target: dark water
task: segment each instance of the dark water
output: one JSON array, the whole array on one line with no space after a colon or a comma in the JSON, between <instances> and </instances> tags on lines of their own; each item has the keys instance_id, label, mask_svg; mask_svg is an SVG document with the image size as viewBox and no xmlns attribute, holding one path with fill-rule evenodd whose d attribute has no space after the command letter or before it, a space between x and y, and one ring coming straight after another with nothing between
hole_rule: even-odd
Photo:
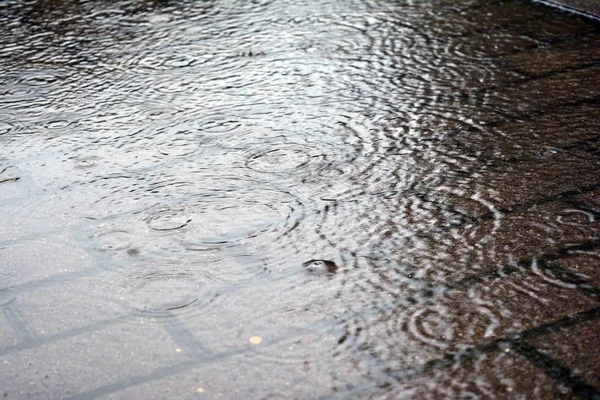
<instances>
[{"instance_id":1,"label":"dark water","mask_svg":"<svg viewBox=\"0 0 600 400\"><path fill-rule=\"evenodd\" d=\"M525 1L394 1L390 0L312 1L0 1L0 394L8 398L433 398L548 398L598 395L600 354L580 343L598 343L600 168L600 24ZM569 356L580 353L591 357L585 369Z\"/></svg>"}]
</instances>

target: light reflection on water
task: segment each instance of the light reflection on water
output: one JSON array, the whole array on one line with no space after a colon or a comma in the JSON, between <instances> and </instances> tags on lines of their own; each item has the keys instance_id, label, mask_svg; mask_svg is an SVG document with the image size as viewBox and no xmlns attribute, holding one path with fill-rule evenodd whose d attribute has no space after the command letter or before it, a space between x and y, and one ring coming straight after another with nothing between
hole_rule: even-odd
<instances>
[{"instance_id":1,"label":"light reflection on water","mask_svg":"<svg viewBox=\"0 0 600 400\"><path fill-rule=\"evenodd\" d=\"M92 274L102 278L87 299L128 317L128 336L152 342L138 321L156 321L177 340L191 332L186 345L218 365L212 378L217 386L232 362L219 354L236 354L238 362L263 369L280 368L281 376L267 376L254 390L255 398L281 395L288 380L297 398L336 395L380 398L505 397L507 389L523 396L553 393L555 381L541 379L524 385L520 377L536 374L493 342L595 306L597 275L588 265L598 260L598 136L588 128L599 120L597 58L581 56L599 42L599 25L520 1L229 1L133 1L83 2L5 1L0 4L0 145L0 165L13 167L0 175L21 180L2 183L6 228L0 230L0 249L58 233L69 235L93 262ZM17 271L1 289L0 308L20 307L35 318L57 306L68 326L86 325L96 311L68 314L73 308L44 291L30 311L19 290L28 291ZM260 352L236 353L246 338L260 333L274 344ZM473 353L458 371L442 360ZM72 275L57 275L53 284L68 291ZM240 385L254 385L256 375L240 373ZM569 43L580 46L580 59L570 58ZM583 257L582 269L570 268L572 257ZM45 331L61 331L51 321ZM84 293L89 283L75 281Z\"/></svg>"}]
</instances>

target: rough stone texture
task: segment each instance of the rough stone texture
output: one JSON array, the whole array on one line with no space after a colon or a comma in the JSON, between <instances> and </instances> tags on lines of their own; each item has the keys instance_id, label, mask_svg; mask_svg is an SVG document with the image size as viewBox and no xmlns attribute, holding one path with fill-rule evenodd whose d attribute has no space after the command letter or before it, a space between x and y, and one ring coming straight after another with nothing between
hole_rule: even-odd
<instances>
[{"instance_id":1,"label":"rough stone texture","mask_svg":"<svg viewBox=\"0 0 600 400\"><path fill-rule=\"evenodd\" d=\"M600 321L590 321L578 325L568 330L564 330L551 334L543 336L531 341L541 353L547 355L561 365L569 368L573 374L585 379L588 383L596 386L600 386L600 363L597 361L600 354L599 342L600 343Z\"/></svg>"}]
</instances>

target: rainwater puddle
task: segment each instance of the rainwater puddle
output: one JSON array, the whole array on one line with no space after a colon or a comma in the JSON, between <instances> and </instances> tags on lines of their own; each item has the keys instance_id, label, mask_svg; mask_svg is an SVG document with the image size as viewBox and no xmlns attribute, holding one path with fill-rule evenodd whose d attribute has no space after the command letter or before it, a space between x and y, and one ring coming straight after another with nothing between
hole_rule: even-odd
<instances>
[{"instance_id":1,"label":"rainwater puddle","mask_svg":"<svg viewBox=\"0 0 600 400\"><path fill-rule=\"evenodd\" d=\"M300 398L429 399L595 397L600 393L597 353L575 351L598 338L600 231L600 111L599 22L524 0L401 0L245 1L113 0L97 2L7 0L0 3L0 222L0 275L17 285L0 284L0 379L3 398ZM43 256L34 259L37 280L22 279L28 242L64 234L80 247L67 271Z\"/></svg>"}]
</instances>

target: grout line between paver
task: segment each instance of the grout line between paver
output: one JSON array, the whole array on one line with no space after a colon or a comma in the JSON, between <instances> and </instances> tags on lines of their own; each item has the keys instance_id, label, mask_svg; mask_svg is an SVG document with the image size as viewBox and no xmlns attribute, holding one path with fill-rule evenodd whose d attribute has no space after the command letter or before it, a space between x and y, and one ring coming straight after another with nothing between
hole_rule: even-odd
<instances>
[{"instance_id":1,"label":"grout line between paver","mask_svg":"<svg viewBox=\"0 0 600 400\"><path fill-rule=\"evenodd\" d=\"M457 354L451 354L432 360L413 368L397 371L388 370L388 376L398 383L431 371L451 367L477 358L483 354L514 348L517 353L522 349L527 349L527 347L520 347L524 340L532 339L546 334L555 333L581 323L600 320L600 307L580 312L549 323L544 324L477 346L464 350ZM369 380L360 383L344 392L333 395L320 397L319 400L331 400L336 399L355 398L359 393L381 389L390 385L389 383L380 384ZM570 384L578 390L586 390L590 388L597 392L595 388L584 382L566 367L561 367L559 371L561 376L575 377ZM548 367L560 365L549 362ZM543 358L536 362L545 363ZM536 353L530 352L532 356ZM524 356L526 354L518 354Z\"/></svg>"},{"instance_id":2,"label":"grout line between paver","mask_svg":"<svg viewBox=\"0 0 600 400\"><path fill-rule=\"evenodd\" d=\"M35 339L31 332L27 324L23 319L18 311L13 308L15 307L4 307L0 309L0 310L5 317L8 322L15 332L17 341L25 343L29 342Z\"/></svg>"},{"instance_id":3,"label":"grout line between paver","mask_svg":"<svg viewBox=\"0 0 600 400\"><path fill-rule=\"evenodd\" d=\"M138 318L138 317L131 315L125 315L111 319L102 321L101 322L74 329L53 335L41 337L31 337L27 340L18 344L1 349L0 350L0 357L4 357L8 355L22 351L29 350L38 347L61 340L96 331L106 327L116 325Z\"/></svg>"},{"instance_id":4,"label":"grout line between paver","mask_svg":"<svg viewBox=\"0 0 600 400\"><path fill-rule=\"evenodd\" d=\"M545 324L478 346L468 349L457 354L448 355L402 371L387 371L388 375L396 381L403 381L407 379L427 372L434 369L444 368L476 358L482 354L506 348L518 343L525 339L529 339L587 321L600 319L600 308L595 308L549 323ZM191 360L177 365L157 370L147 375L139 376L70 397L64 400L74 400L93 399L104 396L146 383L169 377L198 366L212 363L241 354L260 350L245 346L226 351L204 359ZM300 337L308 331L305 327L276 337L270 340L262 348L271 346ZM325 320L311 327L310 332L326 331L336 324L336 320ZM372 381L366 384L372 387Z\"/></svg>"}]
</instances>

